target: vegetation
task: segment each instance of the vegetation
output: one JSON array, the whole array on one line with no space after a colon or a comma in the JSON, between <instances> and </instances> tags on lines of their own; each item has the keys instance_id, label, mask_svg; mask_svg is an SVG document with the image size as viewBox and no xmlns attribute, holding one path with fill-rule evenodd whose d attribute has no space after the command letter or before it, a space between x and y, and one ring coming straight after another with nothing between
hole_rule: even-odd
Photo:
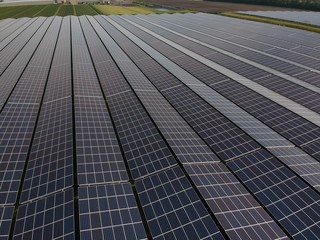
<instances>
[{"instance_id":1,"label":"vegetation","mask_svg":"<svg viewBox=\"0 0 320 240\"><path fill-rule=\"evenodd\" d=\"M37 16L42 16L47 17L56 15L56 14L58 11L61 5L47 5L42 11L37 14Z\"/></svg>"},{"instance_id":2,"label":"vegetation","mask_svg":"<svg viewBox=\"0 0 320 240\"><path fill-rule=\"evenodd\" d=\"M9 18L13 18L13 17L21 12L25 11L25 10L30 8L32 6L18 6L14 7L1 7L0 10L0 19Z\"/></svg>"},{"instance_id":3,"label":"vegetation","mask_svg":"<svg viewBox=\"0 0 320 240\"><path fill-rule=\"evenodd\" d=\"M54 4L52 5L32 5L20 6L0 7L0 19L9 18L32 17L42 16L46 17L53 16L61 16L74 15L78 16L83 15L92 15L103 14L107 15L114 14L145 14L158 13L191 12L187 10L172 10L163 12L158 10L154 8L149 8L145 6L122 6L100 5L64 5Z\"/></svg>"},{"instance_id":4,"label":"vegetation","mask_svg":"<svg viewBox=\"0 0 320 240\"><path fill-rule=\"evenodd\" d=\"M29 6L29 8L27 8L13 16L13 18L29 17L33 17L43 10L46 6L41 5L37 5L35 6Z\"/></svg>"},{"instance_id":5,"label":"vegetation","mask_svg":"<svg viewBox=\"0 0 320 240\"><path fill-rule=\"evenodd\" d=\"M320 1L318 0L217 0L216 1L223 2L243 3L252 4L267 5L271 6L275 6L293 8L297 8L311 10L320 10ZM216 0L209 0L210 1L214 1Z\"/></svg>"},{"instance_id":6,"label":"vegetation","mask_svg":"<svg viewBox=\"0 0 320 240\"><path fill-rule=\"evenodd\" d=\"M283 20L270 18L257 16L248 15L244 14L240 14L232 12L223 12L225 13L220 13L221 15L238 18L255 21L273 24L283 26L295 28L310 31L320 33L320 27L318 27L311 25Z\"/></svg>"},{"instance_id":7,"label":"vegetation","mask_svg":"<svg viewBox=\"0 0 320 240\"><path fill-rule=\"evenodd\" d=\"M76 16L87 15L95 15L100 14L90 5L74 5L75 13Z\"/></svg>"},{"instance_id":8,"label":"vegetation","mask_svg":"<svg viewBox=\"0 0 320 240\"><path fill-rule=\"evenodd\" d=\"M144 7L128 7L120 6L102 5L94 5L93 8L94 8L101 14L107 15L114 14L136 14L140 13L143 14L156 13L157 11L153 9Z\"/></svg>"},{"instance_id":9,"label":"vegetation","mask_svg":"<svg viewBox=\"0 0 320 240\"><path fill-rule=\"evenodd\" d=\"M75 15L74 6L72 5L61 5L61 6L56 14L58 16L62 16Z\"/></svg>"}]
</instances>

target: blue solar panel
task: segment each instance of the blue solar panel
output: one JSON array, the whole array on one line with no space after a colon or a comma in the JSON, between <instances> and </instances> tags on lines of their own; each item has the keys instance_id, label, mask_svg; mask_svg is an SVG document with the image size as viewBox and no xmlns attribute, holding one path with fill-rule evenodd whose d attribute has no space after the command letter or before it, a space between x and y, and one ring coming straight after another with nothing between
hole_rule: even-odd
<instances>
[{"instance_id":1,"label":"blue solar panel","mask_svg":"<svg viewBox=\"0 0 320 240\"><path fill-rule=\"evenodd\" d=\"M194 164L190 165L186 165L185 168L193 181L228 235L232 239L265 239L270 238L277 239L286 237L286 235L277 224L252 196L242 185L230 171L222 164Z\"/></svg>"},{"instance_id":2,"label":"blue solar panel","mask_svg":"<svg viewBox=\"0 0 320 240\"><path fill-rule=\"evenodd\" d=\"M40 199L24 205L21 205L18 210L17 217L15 224L14 235L13 240L26 239L60 239L69 240L74 239L74 201L73 190L67 190L67 191L58 193L45 198Z\"/></svg>"},{"instance_id":3,"label":"blue solar panel","mask_svg":"<svg viewBox=\"0 0 320 240\"><path fill-rule=\"evenodd\" d=\"M8 206L2 207L1 205L0 210L0 240L7 240L9 235L10 227L11 227L12 219L14 211L14 207Z\"/></svg>"},{"instance_id":4,"label":"blue solar panel","mask_svg":"<svg viewBox=\"0 0 320 240\"><path fill-rule=\"evenodd\" d=\"M244 21L235 21L224 17L204 14L168 14L160 16L107 16L58 17L0 21L0 195L0 240L15 239L227 239L317 239L320 231L320 133L317 112L319 107L317 89L312 90L312 85L317 86L319 74L309 70L317 67L315 59L320 58L320 36L297 30ZM278 70L260 67L235 56L242 56ZM270 57L266 58L255 50L268 53ZM280 75L278 71L293 75L290 82L288 75ZM173 29L167 30L148 21ZM192 41L183 35L202 41Z\"/></svg>"},{"instance_id":5,"label":"blue solar panel","mask_svg":"<svg viewBox=\"0 0 320 240\"><path fill-rule=\"evenodd\" d=\"M85 40L85 35L79 33L81 30L81 25L77 18L72 18L73 29L72 34L72 39L74 39L72 46L73 52L73 65L74 97L77 155L78 181L79 185L83 185L112 182L128 181L128 177L125 165L107 107L104 100L90 55Z\"/></svg>"},{"instance_id":6,"label":"blue solar panel","mask_svg":"<svg viewBox=\"0 0 320 240\"><path fill-rule=\"evenodd\" d=\"M284 165L279 162L270 154L264 150L259 151L237 159L227 163L231 169L250 190L256 197L291 235L296 238L316 239L320 230L320 195L292 172Z\"/></svg>"},{"instance_id":7,"label":"blue solar panel","mask_svg":"<svg viewBox=\"0 0 320 240\"><path fill-rule=\"evenodd\" d=\"M123 184L102 185L85 187L79 188L79 202L80 224L80 235L81 239L146 239L146 235L139 211L135 199L133 192L129 183L125 183Z\"/></svg>"},{"instance_id":8,"label":"blue solar panel","mask_svg":"<svg viewBox=\"0 0 320 240\"><path fill-rule=\"evenodd\" d=\"M188 180L184 175L182 171L179 167L175 167L175 168L164 171L138 181L137 180L136 186L142 206L144 212L151 230L152 237L155 239L224 239L213 220L206 209Z\"/></svg>"}]
</instances>

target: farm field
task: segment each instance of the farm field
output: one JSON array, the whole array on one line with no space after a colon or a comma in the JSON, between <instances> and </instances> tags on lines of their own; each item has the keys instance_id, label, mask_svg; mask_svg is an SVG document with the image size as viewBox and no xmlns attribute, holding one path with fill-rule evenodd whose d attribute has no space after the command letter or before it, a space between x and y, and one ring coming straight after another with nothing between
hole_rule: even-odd
<instances>
[{"instance_id":1,"label":"farm field","mask_svg":"<svg viewBox=\"0 0 320 240\"><path fill-rule=\"evenodd\" d=\"M26 6L20 6L0 7L0 19L11 18L31 17L46 16L44 17L53 16L63 16L74 15L78 16L85 15L94 15L101 14L105 15L118 14L143 14L160 13L164 13L154 8L150 8L142 6L121 6L99 5L28 5ZM191 12L184 10L170 10L165 13L181 12Z\"/></svg>"}]
</instances>

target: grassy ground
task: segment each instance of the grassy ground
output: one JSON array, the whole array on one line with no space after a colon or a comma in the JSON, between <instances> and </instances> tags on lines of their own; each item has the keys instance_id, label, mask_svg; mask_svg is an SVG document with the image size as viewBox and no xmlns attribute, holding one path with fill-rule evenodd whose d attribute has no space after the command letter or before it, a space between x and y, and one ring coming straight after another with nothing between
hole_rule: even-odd
<instances>
[{"instance_id":1,"label":"grassy ground","mask_svg":"<svg viewBox=\"0 0 320 240\"><path fill-rule=\"evenodd\" d=\"M222 12L224 13L220 13L220 15L226 16L243 19L254 21L262 22L267 23L284 26L294 28L310 31L320 33L320 27L315 26L301 23L294 22L283 20L271 18L256 16L249 15L236 13L232 12Z\"/></svg>"},{"instance_id":2,"label":"grassy ground","mask_svg":"<svg viewBox=\"0 0 320 240\"><path fill-rule=\"evenodd\" d=\"M0 19L11 18L31 17L44 16L46 17L51 16L61 16L74 15L78 16L83 15L92 15L103 14L107 15L114 14L140 14L161 13L184 12L190 12L185 10L169 11L163 12L158 10L154 8L150 8L143 6L121 6L99 5L28 5L26 6L18 6L4 7L0 7Z\"/></svg>"}]
</instances>

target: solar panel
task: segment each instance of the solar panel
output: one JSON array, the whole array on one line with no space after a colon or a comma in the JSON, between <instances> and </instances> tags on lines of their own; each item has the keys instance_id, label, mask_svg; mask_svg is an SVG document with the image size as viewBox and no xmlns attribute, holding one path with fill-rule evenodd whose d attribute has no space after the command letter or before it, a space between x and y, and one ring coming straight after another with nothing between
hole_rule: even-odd
<instances>
[{"instance_id":1,"label":"solar panel","mask_svg":"<svg viewBox=\"0 0 320 240\"><path fill-rule=\"evenodd\" d=\"M299 146L318 139L320 135L320 128L294 113L250 89L234 81L228 80L230 81L219 82L211 86L213 88L234 102L267 125L272 128L291 141Z\"/></svg>"},{"instance_id":2,"label":"solar panel","mask_svg":"<svg viewBox=\"0 0 320 240\"><path fill-rule=\"evenodd\" d=\"M199 239L317 239L320 231L320 137L317 98L318 73L309 70L318 67L314 61L320 57L319 34L307 34L303 31L200 13L196 14L168 14L162 15L55 17L0 21L0 66L0 135L0 239ZM237 56L243 56L278 70L273 72ZM264 59L260 51L270 56ZM280 75L278 71L293 75Z\"/></svg>"},{"instance_id":3,"label":"solar panel","mask_svg":"<svg viewBox=\"0 0 320 240\"><path fill-rule=\"evenodd\" d=\"M76 98L75 103L75 116L76 128L77 150L78 184L83 185L100 183L115 182L128 181L128 176L118 143L104 100L99 98L91 98Z\"/></svg>"},{"instance_id":4,"label":"solar panel","mask_svg":"<svg viewBox=\"0 0 320 240\"><path fill-rule=\"evenodd\" d=\"M18 210L13 239L15 240L24 239L63 239L68 240L74 239L74 201L73 190L67 190L67 191L58 193L20 206Z\"/></svg>"},{"instance_id":5,"label":"solar panel","mask_svg":"<svg viewBox=\"0 0 320 240\"><path fill-rule=\"evenodd\" d=\"M81 239L145 239L147 238L141 218L133 192L129 183L124 183L122 184L103 185L84 187L79 188L79 203L80 225L80 235Z\"/></svg>"},{"instance_id":6,"label":"solar panel","mask_svg":"<svg viewBox=\"0 0 320 240\"><path fill-rule=\"evenodd\" d=\"M320 164L318 161L311 157L299 148L275 148L270 150L270 152L284 163L300 176L307 182L312 186L319 191L320 189Z\"/></svg>"},{"instance_id":7,"label":"solar panel","mask_svg":"<svg viewBox=\"0 0 320 240\"><path fill-rule=\"evenodd\" d=\"M15 31L13 32L2 41L0 43L0 50L2 50L12 41L31 25L36 19L34 18L35 19L30 19L24 24Z\"/></svg>"},{"instance_id":8,"label":"solar panel","mask_svg":"<svg viewBox=\"0 0 320 240\"><path fill-rule=\"evenodd\" d=\"M190 91L184 86L178 86L178 87L166 90L166 94L167 98L177 110L189 123L215 152L221 159L226 161L243 154L259 149L259 145L241 130L231 122L227 120L224 116L210 106L199 97Z\"/></svg>"},{"instance_id":9,"label":"solar panel","mask_svg":"<svg viewBox=\"0 0 320 240\"><path fill-rule=\"evenodd\" d=\"M122 146L132 175L134 179L142 177L177 164L177 163L171 152L153 123L134 94L129 92L128 92L107 98L112 116L119 135Z\"/></svg>"},{"instance_id":10,"label":"solar panel","mask_svg":"<svg viewBox=\"0 0 320 240\"><path fill-rule=\"evenodd\" d=\"M308 108L317 113L320 113L320 107L318 103L319 103L320 99L320 95L317 93L291 82L289 82L279 77L275 76L271 76L269 77L263 78L256 81L258 83L294 101Z\"/></svg>"},{"instance_id":11,"label":"solar panel","mask_svg":"<svg viewBox=\"0 0 320 240\"><path fill-rule=\"evenodd\" d=\"M175 167L175 168L164 171L143 179L136 182L136 186L142 206L150 228L153 239L224 239L213 220L182 171L179 167Z\"/></svg>"},{"instance_id":12,"label":"solar panel","mask_svg":"<svg viewBox=\"0 0 320 240\"><path fill-rule=\"evenodd\" d=\"M302 73L294 77L301 79L299 80L301 80L311 84L317 87L320 87L320 81L319 74L315 72L309 71ZM308 55L310 54L308 51ZM319 53L319 57L320 59L320 55Z\"/></svg>"},{"instance_id":13,"label":"solar panel","mask_svg":"<svg viewBox=\"0 0 320 240\"><path fill-rule=\"evenodd\" d=\"M0 210L0 240L7 240L8 238L12 220L13 215L14 211L14 207L9 207L11 206L2 207L1 205Z\"/></svg>"},{"instance_id":14,"label":"solar panel","mask_svg":"<svg viewBox=\"0 0 320 240\"><path fill-rule=\"evenodd\" d=\"M132 91L128 89L121 92L112 93L109 96L109 91L106 89L110 80L99 71L102 69L97 69L101 82L104 82L104 91L113 120L121 142L126 159L133 178L136 179L177 164L177 163L171 152L138 99ZM117 82L120 86L127 85L124 78L119 78ZM98 33L102 30L97 27L96 29ZM113 85L113 89L121 89L117 87ZM101 48L106 54L106 49Z\"/></svg>"},{"instance_id":15,"label":"solar panel","mask_svg":"<svg viewBox=\"0 0 320 240\"><path fill-rule=\"evenodd\" d=\"M130 76L126 78L130 83L133 81L133 87L142 103L143 103L147 110L170 145L175 153L182 163L193 162L219 161L217 157L214 154L188 125L177 113L170 105L158 92L151 84L147 78L143 76L140 76L139 80L141 84L135 84L135 77L133 80ZM134 55L128 54L135 57L140 56L143 58L148 55L140 51L135 51L137 46L133 45L129 42L118 46L125 46L125 51L128 55L127 48ZM111 35L117 43L124 42L124 36L114 29L114 27L108 25L108 30L112 29ZM147 90L138 88L142 85L144 89L147 85ZM122 70L123 72L126 71L129 75L130 71ZM136 67L135 72L139 71ZM112 41L110 38L108 41Z\"/></svg>"},{"instance_id":16,"label":"solar panel","mask_svg":"<svg viewBox=\"0 0 320 240\"><path fill-rule=\"evenodd\" d=\"M2 93L0 97L0 108L2 108L5 102L9 96L23 71L29 60L32 55L36 49L40 41L52 20L52 18L47 18L41 28L37 32L30 40L21 51L17 57L13 60L8 68L3 72L4 68L0 72L1 75L0 80L0 89L2 89ZM6 48L0 53L5 55ZM0 67L5 66L5 64L1 61ZM0 61L8 59L4 57L0 59ZM8 52L11 52L10 48Z\"/></svg>"},{"instance_id":17,"label":"solar panel","mask_svg":"<svg viewBox=\"0 0 320 240\"><path fill-rule=\"evenodd\" d=\"M252 196L223 164L217 163L219 164L198 164L186 165L185 168L188 173L200 192L230 238L231 239L266 239L270 237L274 239L284 238L287 236L272 219L269 215Z\"/></svg>"},{"instance_id":18,"label":"solar panel","mask_svg":"<svg viewBox=\"0 0 320 240\"><path fill-rule=\"evenodd\" d=\"M50 58L53 54L54 46L52 43L56 42L56 37L51 37L57 35L59 29L55 29L61 22L57 19L49 28L44 38L40 44L40 48L35 53L23 75L11 95L0 116L1 122L1 137L2 141L1 146L2 151L0 156L1 162L5 164L2 169L1 180L6 184L2 184L0 192L2 196L0 202L2 204L11 204L15 203L23 170L32 136L40 103L49 69L50 64ZM42 57L45 53L49 59L43 62L44 66L36 67L37 57ZM47 43L50 47L44 47Z\"/></svg>"},{"instance_id":19,"label":"solar panel","mask_svg":"<svg viewBox=\"0 0 320 240\"><path fill-rule=\"evenodd\" d=\"M259 151L242 157L227 163L230 168L256 197L280 223L288 232L292 236L296 238L316 239L320 228L320 195L312 189L304 182L286 167L278 161L270 154L264 150Z\"/></svg>"},{"instance_id":20,"label":"solar panel","mask_svg":"<svg viewBox=\"0 0 320 240\"><path fill-rule=\"evenodd\" d=\"M87 48L84 35L78 33L82 31L79 19L72 17L73 30L72 38L74 41L72 46L73 52L77 52L73 56L73 75L75 100L74 104L75 110L76 137L78 170L78 183L82 185L113 182L129 181L124 161L121 154L116 135L114 131L110 116L101 91L96 73Z\"/></svg>"},{"instance_id":21,"label":"solar panel","mask_svg":"<svg viewBox=\"0 0 320 240\"><path fill-rule=\"evenodd\" d=\"M318 140L314 142L306 145L304 147L303 145L303 150L304 150L315 158L319 161L320 161L320 140Z\"/></svg>"},{"instance_id":22,"label":"solar panel","mask_svg":"<svg viewBox=\"0 0 320 240\"><path fill-rule=\"evenodd\" d=\"M19 19L15 21L12 24L2 31L1 30L0 42L2 41L16 31L17 31L17 29L27 22L28 22L29 19L25 18L20 18L22 19Z\"/></svg>"},{"instance_id":23,"label":"solar panel","mask_svg":"<svg viewBox=\"0 0 320 240\"><path fill-rule=\"evenodd\" d=\"M69 28L70 22L64 18L61 28L53 61L53 67L50 72L42 106L39 117L31 151L24 181L23 190L21 196L21 202L25 202L72 186L73 182L73 138L72 113L71 84L71 72L67 71L63 73L64 68L56 66L61 57L61 47L65 52L64 41L69 34ZM57 71L61 71L63 77L56 80ZM54 86L59 83L65 89L60 92L60 87ZM69 50L69 57L71 56Z\"/></svg>"}]
</instances>

